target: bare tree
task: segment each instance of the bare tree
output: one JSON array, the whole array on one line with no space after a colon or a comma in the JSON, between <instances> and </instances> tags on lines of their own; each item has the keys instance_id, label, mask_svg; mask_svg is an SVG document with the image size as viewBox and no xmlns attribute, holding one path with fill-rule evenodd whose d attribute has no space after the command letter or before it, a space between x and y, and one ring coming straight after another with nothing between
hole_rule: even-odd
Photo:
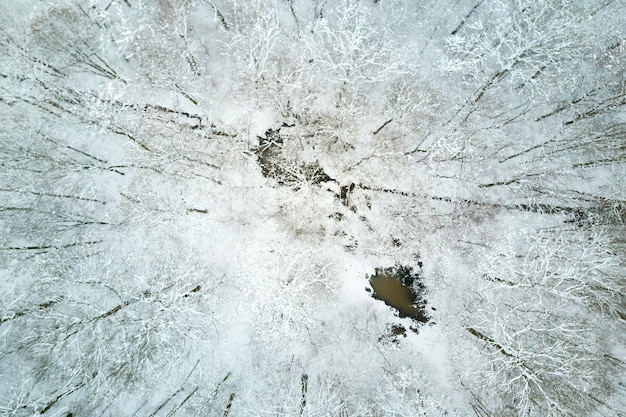
<instances>
[{"instance_id":1,"label":"bare tree","mask_svg":"<svg viewBox=\"0 0 626 417\"><path fill-rule=\"evenodd\" d=\"M273 0L269 1L99 0L89 2L13 2L0 19L0 258L0 412L10 415L209 415L237 416L263 412L293 415L528 415L619 415L625 392L619 385L624 368L624 225L626 221L624 14L621 0L439 1ZM364 292L366 269L425 258L424 284L434 303L432 330L393 344L385 334L397 316ZM453 381L436 381L416 347L427 337L439 338L450 354L438 364Z\"/></svg>"}]
</instances>

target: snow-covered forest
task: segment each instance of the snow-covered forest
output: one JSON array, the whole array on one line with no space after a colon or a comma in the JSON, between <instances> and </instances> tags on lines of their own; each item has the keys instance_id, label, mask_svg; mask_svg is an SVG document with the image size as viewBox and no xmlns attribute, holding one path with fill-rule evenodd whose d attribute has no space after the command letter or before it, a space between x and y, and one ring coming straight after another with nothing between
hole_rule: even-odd
<instances>
[{"instance_id":1,"label":"snow-covered forest","mask_svg":"<svg viewBox=\"0 0 626 417\"><path fill-rule=\"evenodd\" d=\"M626 1L615 0L5 0L0 15L0 416L294 416L298 417L417 416L626 416ZM370 276L403 273L421 319L405 315L380 300Z\"/></svg>"}]
</instances>

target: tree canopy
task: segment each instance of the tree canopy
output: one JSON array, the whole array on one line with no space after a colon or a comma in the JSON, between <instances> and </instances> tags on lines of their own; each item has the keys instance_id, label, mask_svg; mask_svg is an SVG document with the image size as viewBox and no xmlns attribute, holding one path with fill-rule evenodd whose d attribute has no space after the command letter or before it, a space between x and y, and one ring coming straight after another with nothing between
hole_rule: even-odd
<instances>
[{"instance_id":1,"label":"tree canopy","mask_svg":"<svg viewBox=\"0 0 626 417\"><path fill-rule=\"evenodd\" d=\"M431 0L415 2L396 0L50 0L20 0L4 5L0 26L0 411L6 416L182 416L186 415L261 416L618 416L626 414L626 9L623 0ZM412 271L406 286L424 297L425 323L413 321L373 297L368 277L382 271Z\"/></svg>"}]
</instances>

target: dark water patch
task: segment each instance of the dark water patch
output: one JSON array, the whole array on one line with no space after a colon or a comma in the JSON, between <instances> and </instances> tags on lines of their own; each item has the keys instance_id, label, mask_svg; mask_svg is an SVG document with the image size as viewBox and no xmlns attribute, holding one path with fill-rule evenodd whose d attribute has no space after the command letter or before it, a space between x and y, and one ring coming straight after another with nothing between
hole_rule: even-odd
<instances>
[{"instance_id":1,"label":"dark water patch","mask_svg":"<svg viewBox=\"0 0 626 417\"><path fill-rule=\"evenodd\" d=\"M407 331L405 327L401 325L397 324L391 324L383 335L379 337L378 342L391 342L397 345L402 339L407 337Z\"/></svg>"},{"instance_id":2,"label":"dark water patch","mask_svg":"<svg viewBox=\"0 0 626 417\"><path fill-rule=\"evenodd\" d=\"M410 318L418 322L427 323L430 319L426 311L426 302L423 298L423 294L425 289L422 276L419 272L414 272L414 268L407 266L395 266L388 268L375 268L375 274L369 277L369 280L373 290L372 296L376 299L384 302L389 306L395 309L400 317L405 318ZM417 264L421 267L421 263Z\"/></svg>"},{"instance_id":3,"label":"dark water patch","mask_svg":"<svg viewBox=\"0 0 626 417\"><path fill-rule=\"evenodd\" d=\"M399 344L402 339L406 338L409 331L418 334L418 329L417 325L407 327L401 324L390 324L383 335L379 337L378 342L391 342L395 344Z\"/></svg>"},{"instance_id":4,"label":"dark water patch","mask_svg":"<svg viewBox=\"0 0 626 417\"><path fill-rule=\"evenodd\" d=\"M317 161L312 163L307 163L300 161L296 158L287 156L283 151L283 146L285 139L280 133L281 128L276 129L268 129L265 133L264 137L258 136L259 144L254 150L261 168L263 176L275 179L280 185L291 186L296 186L303 182L308 182L314 184L319 184L324 182L335 181L328 175L324 171Z\"/></svg>"},{"instance_id":5,"label":"dark water patch","mask_svg":"<svg viewBox=\"0 0 626 417\"><path fill-rule=\"evenodd\" d=\"M257 136L259 142L258 147L254 149L255 154L257 155L258 161L262 171L263 176L272 178L277 176L275 171L276 161L281 157L281 148L284 140L280 134L280 128L278 129L268 129L265 133L265 137Z\"/></svg>"}]
</instances>

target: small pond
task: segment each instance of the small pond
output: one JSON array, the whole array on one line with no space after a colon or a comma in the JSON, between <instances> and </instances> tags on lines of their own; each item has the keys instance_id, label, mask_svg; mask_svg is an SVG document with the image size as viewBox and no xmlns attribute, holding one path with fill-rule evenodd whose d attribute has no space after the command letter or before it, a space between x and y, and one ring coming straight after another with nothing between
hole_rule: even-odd
<instances>
[{"instance_id":1,"label":"small pond","mask_svg":"<svg viewBox=\"0 0 626 417\"><path fill-rule=\"evenodd\" d=\"M412 267L402 266L396 266L389 268L376 268L375 274L369 277L369 281L372 287L373 291L372 295L375 299L380 300L397 311L399 316L404 318L408 317L418 322L425 323L430 320L426 312L426 303L423 298L424 286L422 282L422 277L418 272L414 272Z\"/></svg>"}]
</instances>

